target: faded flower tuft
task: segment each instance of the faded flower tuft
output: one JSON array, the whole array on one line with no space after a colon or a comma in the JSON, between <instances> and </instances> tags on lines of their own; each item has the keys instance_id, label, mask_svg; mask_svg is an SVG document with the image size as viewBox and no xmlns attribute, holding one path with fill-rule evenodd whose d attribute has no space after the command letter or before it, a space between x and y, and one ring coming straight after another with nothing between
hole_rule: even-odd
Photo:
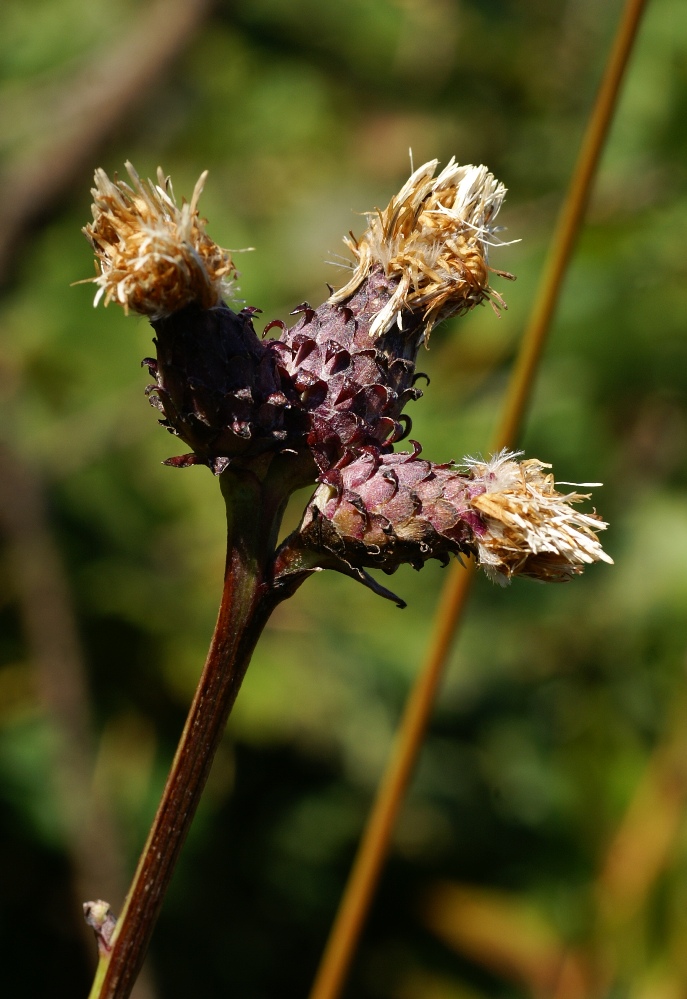
<instances>
[{"instance_id":1,"label":"faded flower tuft","mask_svg":"<svg viewBox=\"0 0 687 999\"><path fill-rule=\"evenodd\" d=\"M386 276L398 281L393 294L377 315L370 329L373 337L385 332L407 312L421 312L427 336L436 324L452 316L464 313L487 299L504 308L503 299L490 287L489 247L495 229L493 222L505 197L506 189L484 166L458 165L453 158L438 176L433 177L439 161L433 160L418 168L384 210L366 213L370 226L360 238L347 237L344 241L358 261L351 280L333 295L331 301L340 302L346 299L375 268L381 268ZM501 276L512 277L504 272L498 272Z\"/></svg>"},{"instance_id":2,"label":"faded flower tuft","mask_svg":"<svg viewBox=\"0 0 687 999\"><path fill-rule=\"evenodd\" d=\"M487 462L471 459L466 461L471 479L484 489L472 498L471 505L479 514L486 530L476 536L477 558L489 576L505 583L514 575L524 575L543 581L564 581L582 572L585 566L598 561L613 562L601 546L597 534L608 526L595 512L585 513L575 508L577 504L590 498L590 494L577 492L561 493L556 489L553 475L544 471L552 466L536 459L516 461L516 455L504 450Z\"/></svg>"},{"instance_id":3,"label":"faded flower tuft","mask_svg":"<svg viewBox=\"0 0 687 999\"><path fill-rule=\"evenodd\" d=\"M198 203L207 175L206 170L197 181L190 203L177 205L169 178L158 168L157 184L141 179L131 164L126 166L134 188L121 179L111 180L102 169L96 170L92 209L93 219L83 230L94 249L100 268L100 274L92 280L99 286L94 305L103 299L105 305L112 301L129 310L154 318L167 316L193 302L207 309L219 305L230 286L230 276L236 272L230 256L208 237L198 213Z\"/></svg>"}]
</instances>

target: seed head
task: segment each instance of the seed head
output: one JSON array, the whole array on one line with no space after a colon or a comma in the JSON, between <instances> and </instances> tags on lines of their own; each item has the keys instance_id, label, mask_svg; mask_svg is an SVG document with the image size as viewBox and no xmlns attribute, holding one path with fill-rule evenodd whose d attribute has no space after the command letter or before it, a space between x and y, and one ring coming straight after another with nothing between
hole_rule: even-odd
<instances>
[{"instance_id":1,"label":"seed head","mask_svg":"<svg viewBox=\"0 0 687 999\"><path fill-rule=\"evenodd\" d=\"M384 210L367 213L369 227L358 241L352 235L344 240L358 262L350 282L332 295L331 302L343 302L375 268L381 268L386 276L398 280L395 290L370 327L370 336L379 336L399 320L404 311L421 312L428 335L434 325L449 317L466 312L488 298L498 306L505 307L501 298L489 285L488 249L494 228L492 224L505 197L506 189L484 166L460 166L452 159L442 172L434 178L438 160L432 160L416 170Z\"/></svg>"},{"instance_id":2,"label":"seed head","mask_svg":"<svg viewBox=\"0 0 687 999\"><path fill-rule=\"evenodd\" d=\"M121 179L111 180L102 169L96 169L92 208L93 220L83 231L93 246L100 265L100 274L92 280L99 286L94 303L115 301L127 312L131 310L154 319L169 315L189 304L196 303L206 309L219 305L230 286L229 276L236 272L230 256L206 235L203 220L199 218L197 205L208 171L200 175L190 202L177 205L169 178L158 168L157 183L142 180L128 161L126 167L134 188Z\"/></svg>"},{"instance_id":3,"label":"seed head","mask_svg":"<svg viewBox=\"0 0 687 999\"><path fill-rule=\"evenodd\" d=\"M553 475L544 471L552 466L536 459L516 461L516 455L504 450L487 462L471 459L466 460L470 477L484 489L472 498L470 506L480 514L485 530L475 535L478 559L489 576L505 584L514 575L524 575L543 581L564 581L582 572L585 566L598 561L613 562L601 546L596 533L608 526L594 513L582 513L572 505L589 498L590 494L574 492L563 494L556 490Z\"/></svg>"}]
</instances>

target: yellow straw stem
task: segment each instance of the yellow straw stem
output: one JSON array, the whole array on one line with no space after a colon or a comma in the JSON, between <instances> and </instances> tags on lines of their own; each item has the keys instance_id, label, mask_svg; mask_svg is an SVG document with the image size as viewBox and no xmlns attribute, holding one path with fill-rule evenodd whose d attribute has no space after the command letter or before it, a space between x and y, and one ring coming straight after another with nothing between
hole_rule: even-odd
<instances>
[{"instance_id":1,"label":"yellow straw stem","mask_svg":"<svg viewBox=\"0 0 687 999\"><path fill-rule=\"evenodd\" d=\"M441 596L427 658L407 700L387 768L381 781L310 995L310 999L337 999L346 978L388 852L394 826L417 758L421 748L439 686L468 595L474 566L465 570L454 564ZM494 451L513 446L528 405L537 369L577 236L579 232L602 151L617 105L620 87L647 0L628 0L624 9L552 241L547 262L509 384L504 408L493 445Z\"/></svg>"}]
</instances>

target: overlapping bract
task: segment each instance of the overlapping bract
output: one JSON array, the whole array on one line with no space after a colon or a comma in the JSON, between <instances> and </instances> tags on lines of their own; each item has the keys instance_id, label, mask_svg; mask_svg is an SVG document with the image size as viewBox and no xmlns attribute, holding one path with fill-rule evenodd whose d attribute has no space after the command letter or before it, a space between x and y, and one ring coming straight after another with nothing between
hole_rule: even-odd
<instances>
[{"instance_id":1,"label":"overlapping bract","mask_svg":"<svg viewBox=\"0 0 687 999\"><path fill-rule=\"evenodd\" d=\"M369 446L387 452L407 431L410 421L401 414L407 403L420 397L422 393L415 386L417 353L424 336L424 326L416 316L408 315L403 329L396 327L375 339L370 336L370 328L382 305L394 291L394 284L377 268L343 304L336 304L331 299L315 310L305 304L299 308L300 318L292 328L283 330L281 341L286 348L282 354L282 370L297 394L298 404L308 418L307 442L321 471L325 471L341 459L345 453Z\"/></svg>"},{"instance_id":2,"label":"overlapping bract","mask_svg":"<svg viewBox=\"0 0 687 999\"><path fill-rule=\"evenodd\" d=\"M574 505L589 497L585 494L558 492L545 464L535 460L517 461L517 456L505 451L488 462L471 461L462 469L452 464L439 465L420 458L418 451L381 455L368 450L350 462L325 474L309 505L301 529L303 534L355 567L377 567L391 574L403 562L419 568L431 557L447 561L450 554L473 554L494 580L505 584L516 574L546 581L564 581L581 572L586 565L599 560L612 561L601 548L596 532L608 526L595 515L579 512Z\"/></svg>"},{"instance_id":3,"label":"overlapping bract","mask_svg":"<svg viewBox=\"0 0 687 999\"><path fill-rule=\"evenodd\" d=\"M351 280L316 309L305 303L293 312L299 318L290 329L277 320L278 340L259 340L252 326L254 308L234 313L221 299L234 268L228 255L209 240L197 215L197 201L206 175L201 176L190 204L178 207L160 170L157 185L142 182L128 165L134 189L97 171L92 224L85 229L100 263L98 296L149 316L156 332L157 359L145 359L155 380L148 393L164 418L159 422L193 448L191 453L168 461L177 465L204 463L219 475L229 464L272 452L304 457L311 481L318 483L300 527L281 549L309 553L309 567L321 563L364 579L364 568L377 567L390 574L403 562L420 568L427 559L471 554L499 582L520 574L546 581L567 580L593 561L609 561L596 536L606 525L596 516L574 508L587 494L558 492L544 462L503 453L487 462L467 461L464 468L424 460L416 443L412 452L394 452L394 445L407 434L410 422L403 409L422 394L415 386L417 353L435 323L489 300L503 304L489 282L488 252L505 189L484 167L460 166L453 161L435 178L436 160L418 168L384 210L368 214L369 228L360 239L346 239L357 261Z\"/></svg>"},{"instance_id":4,"label":"overlapping bract","mask_svg":"<svg viewBox=\"0 0 687 999\"><path fill-rule=\"evenodd\" d=\"M232 459L247 455L255 455L280 447L287 438L291 406L282 388L282 379L278 368L279 346L273 341L260 341L255 333L250 309L235 313L223 304L211 309L191 305L166 317L151 321L156 334L157 357L144 359L156 383L148 387L149 400L162 414L161 424L193 449L190 454L167 460L172 465L206 464L217 474L221 473Z\"/></svg>"}]
</instances>

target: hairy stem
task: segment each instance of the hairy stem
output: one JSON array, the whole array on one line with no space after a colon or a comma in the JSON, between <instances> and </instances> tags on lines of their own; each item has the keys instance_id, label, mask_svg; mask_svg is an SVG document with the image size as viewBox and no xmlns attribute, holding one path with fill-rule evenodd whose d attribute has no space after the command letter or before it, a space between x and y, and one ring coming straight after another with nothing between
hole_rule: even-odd
<instances>
[{"instance_id":1,"label":"hairy stem","mask_svg":"<svg viewBox=\"0 0 687 999\"><path fill-rule=\"evenodd\" d=\"M101 957L89 999L127 999L142 964L178 857L191 824L230 713L256 643L274 606L286 593L277 594L266 577L285 498L283 489L278 494L268 489L269 480L255 468L236 470L233 466L220 477L227 508L228 540L224 585L218 619L207 658L173 762L163 795L108 950Z\"/></svg>"}]
</instances>

